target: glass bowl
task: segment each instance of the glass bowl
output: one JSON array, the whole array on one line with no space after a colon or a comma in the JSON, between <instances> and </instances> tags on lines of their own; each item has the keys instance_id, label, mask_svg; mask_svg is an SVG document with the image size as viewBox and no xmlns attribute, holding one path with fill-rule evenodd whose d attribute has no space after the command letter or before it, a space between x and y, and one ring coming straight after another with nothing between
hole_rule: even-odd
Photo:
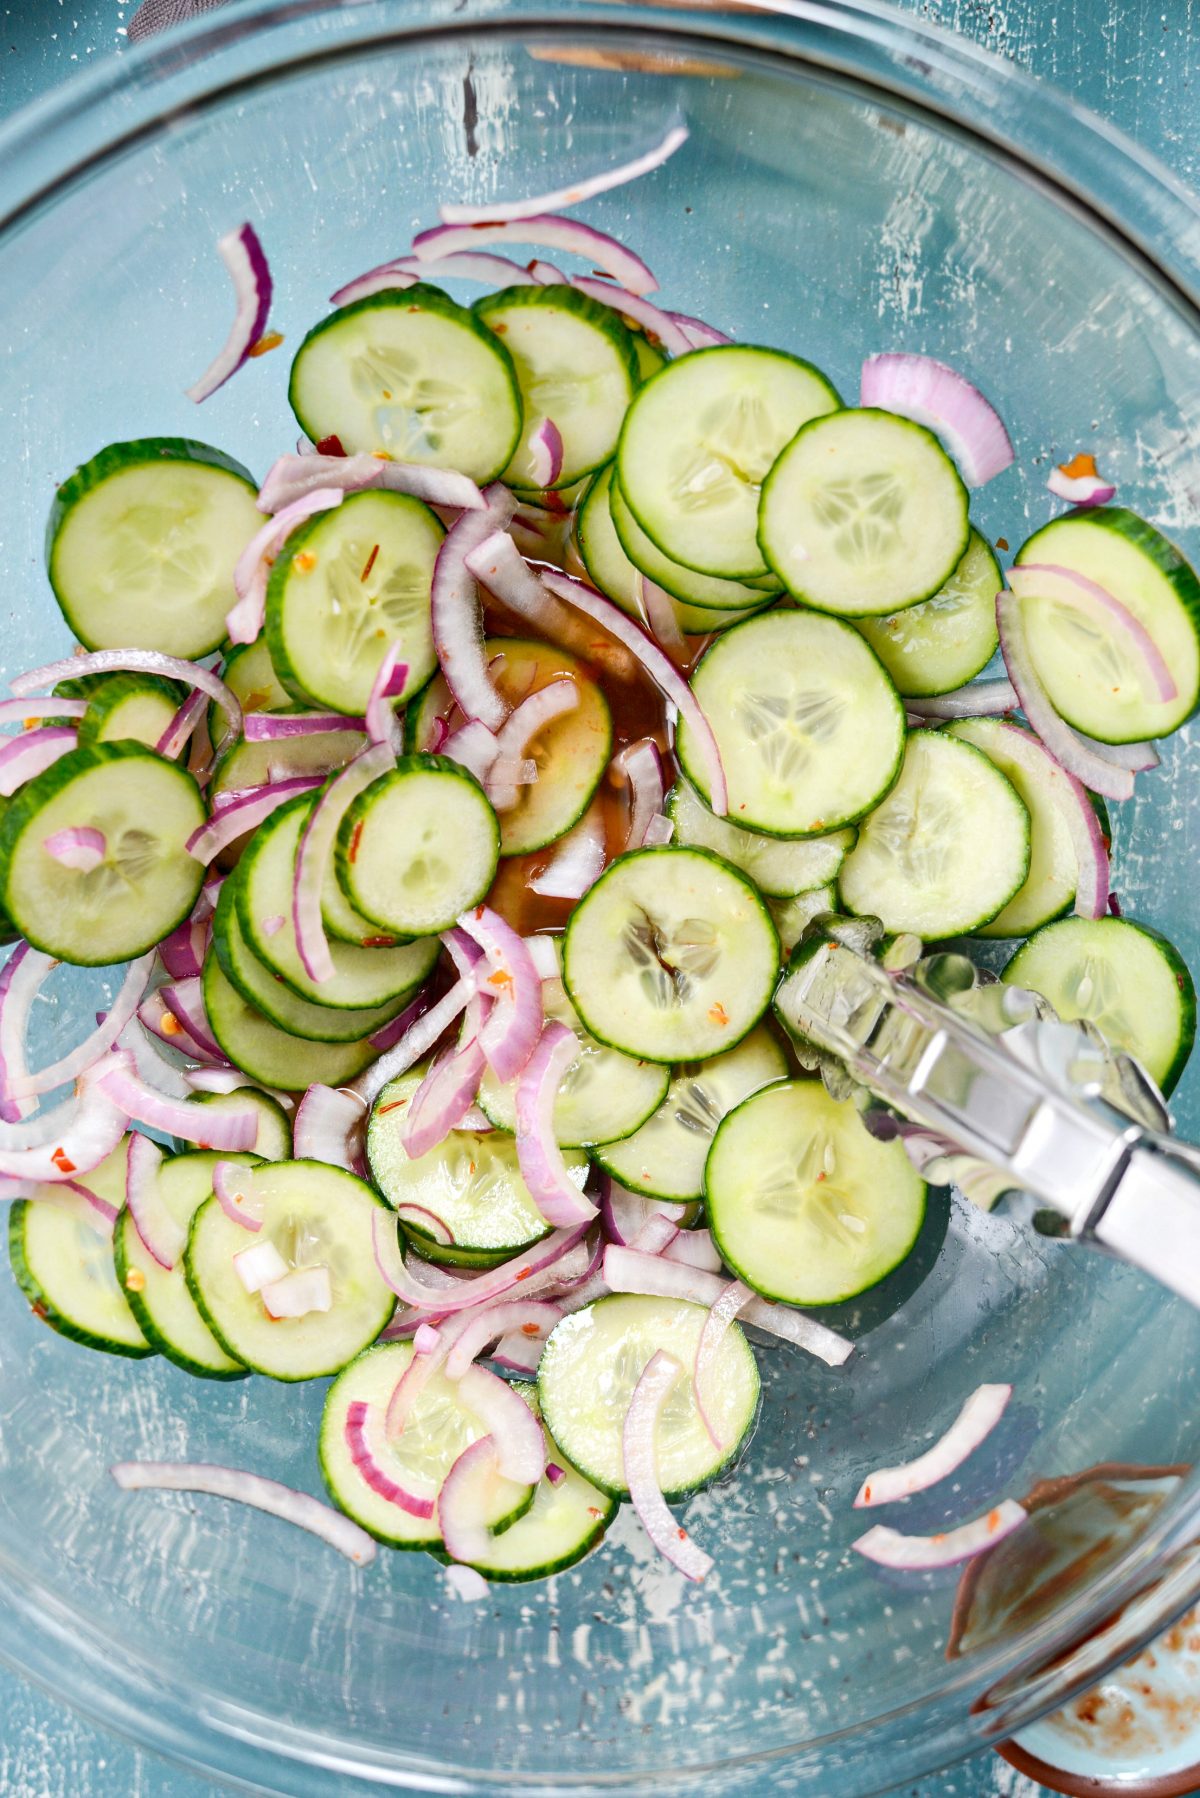
<instances>
[{"instance_id":1,"label":"glass bowl","mask_svg":"<svg viewBox=\"0 0 1200 1798\"><path fill-rule=\"evenodd\" d=\"M584 209L648 254L671 304L813 359L852 397L864 353L896 346L942 355L981 383L1014 430L1017 464L976 498L977 522L1014 546L1054 509L1043 483L1052 462L1091 448L1126 500L1200 555L1196 414L1200 411L1200 214L1164 172L1069 102L967 46L878 6L824 3L726 14L529 0L399 0L344 7L286 0L222 10L51 95L0 135L0 276L6 356L0 410L9 449L0 493L9 673L70 647L43 573L41 538L54 483L109 439L160 433L200 435L260 470L296 436L285 397L287 358L338 282L404 248L441 198L516 196L628 158L682 114L692 135L667 168ZM557 1579L462 1604L428 1558L387 1553L362 1573L277 1522L207 1500L119 1494L105 1470L118 1457L184 1457L242 1464L319 1491L314 1443L322 1386L202 1385L158 1360L135 1365L87 1353L44 1330L6 1278L0 1288L0 1654L104 1724L211 1773L300 1798L361 1782L454 1793L817 1790L826 1798L889 1789L1011 1731L1098 1677L1071 1647L1140 1593L1109 1659L1122 1659L1198 1595L1196 1480L1162 1479L1126 1529L1091 1545L1037 1602L1011 1608L1005 1628L960 1629L947 1661L955 1577L890 1578L850 1552L858 1480L944 1427L978 1381L1013 1380L1017 1394L1002 1432L950 1485L909 1508L919 1528L1098 1464L1190 1465L1200 1449L1200 1319L1129 1269L942 1198L907 1277L840 1321L861 1338L849 1367L836 1374L785 1349L763 1349L764 1413L741 1466L686 1512L718 1566L703 1588L684 1590L624 1513L601 1552ZM1163 928L1199 966L1200 741L1184 729L1132 804L1115 809L1115 880L1125 911ZM285 349L254 363L198 412L183 395L227 329L229 301L213 240L251 216L271 256ZM99 989L71 974L39 1017L44 1040L81 1025ZM1200 1136L1200 1083L1192 1069L1175 1099L1182 1130Z\"/></svg>"}]
</instances>

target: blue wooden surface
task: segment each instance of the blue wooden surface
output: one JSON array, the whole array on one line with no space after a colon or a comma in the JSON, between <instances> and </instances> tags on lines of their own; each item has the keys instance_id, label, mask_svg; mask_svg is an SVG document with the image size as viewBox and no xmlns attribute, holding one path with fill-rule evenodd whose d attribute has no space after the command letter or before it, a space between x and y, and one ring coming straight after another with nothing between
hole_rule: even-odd
<instances>
[{"instance_id":1,"label":"blue wooden surface","mask_svg":"<svg viewBox=\"0 0 1200 1798\"><path fill-rule=\"evenodd\" d=\"M1200 0L898 0L903 9L953 29L1055 83L1110 118L1194 185L1200 177L1200 134L1196 120L1197 75L1200 70ZM105 1736L0 1668L0 1798L211 1798L212 1786ZM133 7L106 0L16 0L0 9L0 113L10 111L95 58L121 51ZM1043 1789L990 1755L908 1790L903 1798L1042 1798Z\"/></svg>"}]
</instances>

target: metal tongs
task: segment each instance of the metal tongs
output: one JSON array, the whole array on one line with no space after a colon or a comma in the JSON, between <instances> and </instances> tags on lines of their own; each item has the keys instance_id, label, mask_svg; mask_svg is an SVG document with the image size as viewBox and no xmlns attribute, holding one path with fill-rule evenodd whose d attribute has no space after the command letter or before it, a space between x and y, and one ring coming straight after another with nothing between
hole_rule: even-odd
<instances>
[{"instance_id":1,"label":"metal tongs","mask_svg":"<svg viewBox=\"0 0 1200 1798\"><path fill-rule=\"evenodd\" d=\"M1137 1061L1108 1045L1091 1025L1060 1022L1040 997L997 980L957 953L924 954L917 937L885 938L875 921L827 916L810 924L776 996L776 1012L795 1039L802 1062L821 1071L835 1096L849 1096L857 1085L867 1127L881 1137L901 1136L931 1178L953 1181L985 1206L1007 1191L1025 1193L1055 1214L1054 1232L1092 1241L1153 1276L1167 1288L1200 1306L1200 1149L1171 1136L1172 1121L1161 1094Z\"/></svg>"}]
</instances>

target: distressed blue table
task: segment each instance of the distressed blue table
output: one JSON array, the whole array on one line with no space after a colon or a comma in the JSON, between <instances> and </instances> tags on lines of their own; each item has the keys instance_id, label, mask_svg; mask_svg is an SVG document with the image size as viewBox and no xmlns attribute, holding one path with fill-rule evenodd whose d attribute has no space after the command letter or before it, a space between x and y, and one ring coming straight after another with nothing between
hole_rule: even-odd
<instances>
[{"instance_id":1,"label":"distressed blue table","mask_svg":"<svg viewBox=\"0 0 1200 1798\"><path fill-rule=\"evenodd\" d=\"M1200 133L1195 122L1200 85L1200 0L897 0L903 9L954 30L1037 73L1110 118L1192 184L1200 183ZM0 1798L211 1798L213 1787L96 1731L41 1693L0 1669ZM126 42L126 24L136 7L111 0L15 0L0 10L0 113L15 109L94 58L121 52ZM1042 1789L990 1755L908 1790L902 1798L1042 1798Z\"/></svg>"}]
</instances>

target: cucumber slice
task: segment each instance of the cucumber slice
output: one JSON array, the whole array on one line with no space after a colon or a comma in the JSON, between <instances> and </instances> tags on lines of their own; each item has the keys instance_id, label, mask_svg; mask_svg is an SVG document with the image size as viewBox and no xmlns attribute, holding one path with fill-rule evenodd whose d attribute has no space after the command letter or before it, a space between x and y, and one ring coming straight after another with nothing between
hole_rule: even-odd
<instances>
[{"instance_id":1,"label":"cucumber slice","mask_svg":"<svg viewBox=\"0 0 1200 1798\"><path fill-rule=\"evenodd\" d=\"M384 1411L414 1352L410 1342L400 1341L371 1347L344 1370L328 1390L322 1417L318 1450L323 1478L334 1502L379 1541L398 1549L436 1549L442 1544L436 1509L431 1519L418 1519L373 1490L355 1464L346 1443L346 1419L350 1405L358 1400ZM415 1490L435 1495L459 1455L486 1432L486 1426L464 1403L460 1387L436 1371L422 1388L401 1437L388 1446L377 1433L376 1445L394 1458L396 1479ZM506 1480L496 1480L493 1514L485 1519L494 1530L502 1530L529 1511L535 1490Z\"/></svg>"},{"instance_id":2,"label":"cucumber slice","mask_svg":"<svg viewBox=\"0 0 1200 1798\"><path fill-rule=\"evenodd\" d=\"M282 778L312 774L324 775L340 769L366 746L365 734L358 731L337 731L292 738L285 744L262 741L248 742L240 740L225 751L215 764L210 790L213 797L271 783Z\"/></svg>"},{"instance_id":3,"label":"cucumber slice","mask_svg":"<svg viewBox=\"0 0 1200 1798\"><path fill-rule=\"evenodd\" d=\"M992 920L1026 882L1030 866L1030 816L1010 781L977 749L954 738L924 729L910 733L900 779L882 804L862 823L857 844L844 861L838 881L842 902L851 912L878 917L888 932L910 932L931 940L975 931Z\"/></svg>"},{"instance_id":4,"label":"cucumber slice","mask_svg":"<svg viewBox=\"0 0 1200 1798\"><path fill-rule=\"evenodd\" d=\"M383 930L379 924L361 915L350 903L338 882L335 856L330 861L326 871L321 898L322 917L327 936L363 948L393 947L403 938L399 933Z\"/></svg>"},{"instance_id":5,"label":"cucumber slice","mask_svg":"<svg viewBox=\"0 0 1200 1798\"><path fill-rule=\"evenodd\" d=\"M735 626L710 646L692 677L692 689L716 736L729 788L729 815L742 826L772 836L820 836L862 817L897 779L904 751L906 717L889 677L856 631L836 620L785 608ZM684 773L707 803L712 795L688 725L681 721L676 750Z\"/></svg>"},{"instance_id":6,"label":"cucumber slice","mask_svg":"<svg viewBox=\"0 0 1200 1798\"><path fill-rule=\"evenodd\" d=\"M283 685L301 701L311 701L349 716L363 715L384 654L395 643L409 674L399 700L418 690L437 666L429 615L433 569L444 531L434 512L420 501L403 494L370 490L348 496L338 507L316 515L290 536L271 570L266 601L266 632L271 660Z\"/></svg>"},{"instance_id":7,"label":"cucumber slice","mask_svg":"<svg viewBox=\"0 0 1200 1798\"><path fill-rule=\"evenodd\" d=\"M1064 1021L1089 1020L1111 1044L1138 1058L1165 1094L1173 1090L1192 1051L1196 1030L1196 993L1188 967L1170 941L1151 928L1128 918L1066 919L1045 926L1017 951L1004 970L1001 979L1041 994Z\"/></svg>"},{"instance_id":8,"label":"cucumber slice","mask_svg":"<svg viewBox=\"0 0 1200 1798\"><path fill-rule=\"evenodd\" d=\"M111 1234L86 1200L64 1187L40 1186L35 1199L12 1203L9 1213L9 1249L14 1276L38 1316L60 1334L89 1348L130 1357L143 1357L154 1352L135 1319L114 1272ZM128 1137L86 1178L89 1189L116 1206L123 1206Z\"/></svg>"},{"instance_id":9,"label":"cucumber slice","mask_svg":"<svg viewBox=\"0 0 1200 1798\"><path fill-rule=\"evenodd\" d=\"M554 1108L555 1136L560 1146L575 1148L630 1137L658 1109L666 1095L670 1073L661 1064L634 1059L600 1043L585 1030L559 976L542 980L542 996L546 1020L562 1022L576 1032L580 1045L579 1055L560 1084ZM502 1085L488 1068L479 1086L478 1103L496 1128L511 1132L516 1130L516 1081ZM560 939L546 939L553 944L556 961L561 961Z\"/></svg>"},{"instance_id":10,"label":"cucumber slice","mask_svg":"<svg viewBox=\"0 0 1200 1798\"><path fill-rule=\"evenodd\" d=\"M239 864L235 893L238 921L246 943L255 958L284 981L291 990L314 1005L332 1009L355 1010L378 1007L406 998L428 976L439 951L436 937L390 948L363 949L337 942L330 944L335 973L332 980L316 983L305 972L296 942L291 901L294 862L303 828L316 800L304 793L275 812L259 828ZM268 935L265 922L283 915L285 923Z\"/></svg>"},{"instance_id":11,"label":"cucumber slice","mask_svg":"<svg viewBox=\"0 0 1200 1798\"><path fill-rule=\"evenodd\" d=\"M768 906L779 933L782 952L785 958L789 956L813 919L828 913L835 913L838 908L836 889L830 885L801 893L787 900L768 899Z\"/></svg>"},{"instance_id":12,"label":"cucumber slice","mask_svg":"<svg viewBox=\"0 0 1200 1798\"><path fill-rule=\"evenodd\" d=\"M640 616L640 575L653 580L681 606L735 613L761 608L768 600L762 589L748 584L702 575L677 563L663 554L638 526L615 481L612 463L595 476L578 515L575 532L580 555L591 580L632 616Z\"/></svg>"},{"instance_id":13,"label":"cucumber slice","mask_svg":"<svg viewBox=\"0 0 1200 1798\"><path fill-rule=\"evenodd\" d=\"M709 849L750 877L761 893L770 898L790 898L833 881L856 837L855 830L845 829L817 838L781 839L746 830L726 818L715 817L686 780L679 780L668 797L666 810L674 825L673 843Z\"/></svg>"},{"instance_id":14,"label":"cucumber slice","mask_svg":"<svg viewBox=\"0 0 1200 1798\"><path fill-rule=\"evenodd\" d=\"M426 1070L418 1069L397 1078L382 1089L372 1110L366 1133L366 1153L371 1176L389 1205L395 1209L411 1245L429 1259L452 1265L490 1267L509 1259L547 1234L550 1228L531 1197L520 1172L514 1137L503 1131L481 1132L454 1130L444 1142L416 1160L409 1157L400 1139L407 1107ZM586 1155L568 1150L566 1158L572 1179L583 1189L590 1168Z\"/></svg>"},{"instance_id":15,"label":"cucumber slice","mask_svg":"<svg viewBox=\"0 0 1200 1798\"><path fill-rule=\"evenodd\" d=\"M1062 781L1048 757L1045 771L1038 773L1005 751L1015 731L1028 738L1022 727L993 718L963 719L948 726L945 733L968 743L983 753L1009 779L1030 816L1030 864L1025 883L990 923L979 928L978 936L1001 938L1023 937L1062 914L1073 902L1078 880L1078 861L1069 827L1056 795Z\"/></svg>"},{"instance_id":16,"label":"cucumber slice","mask_svg":"<svg viewBox=\"0 0 1200 1798\"><path fill-rule=\"evenodd\" d=\"M633 517L657 547L673 560L706 574L741 580L770 572L756 538L760 488L780 453L807 421L836 410L842 403L833 387L813 365L776 349L730 345L696 351L664 368L640 389L629 409L617 450L617 481Z\"/></svg>"},{"instance_id":17,"label":"cucumber slice","mask_svg":"<svg viewBox=\"0 0 1200 1798\"><path fill-rule=\"evenodd\" d=\"M705 1062L686 1064L673 1070L667 1096L655 1115L632 1136L623 1141L597 1145L592 1157L624 1187L643 1195L685 1204L702 1199L704 1167L714 1132L723 1117L751 1093L786 1076L789 1067L783 1049L766 1026L758 1026L736 1048Z\"/></svg>"},{"instance_id":18,"label":"cucumber slice","mask_svg":"<svg viewBox=\"0 0 1200 1798\"><path fill-rule=\"evenodd\" d=\"M673 1354L684 1370L663 1406L656 1443L657 1472L666 1499L684 1499L717 1476L737 1456L755 1421L760 1389L757 1364L740 1326L733 1323L724 1335L713 1371L709 1418L729 1449L715 1447L697 1406L692 1375L707 1308L682 1301L631 1295L609 1295L563 1319L550 1333L538 1370L538 1393L546 1427L572 1465L588 1480L615 1498L628 1498L622 1443L623 1424L635 1386L651 1356L661 1349Z\"/></svg>"},{"instance_id":19,"label":"cucumber slice","mask_svg":"<svg viewBox=\"0 0 1200 1798\"><path fill-rule=\"evenodd\" d=\"M748 1284L768 1298L798 1305L841 1303L876 1284L906 1257L917 1239L925 1213L927 1189L900 1142L880 1143L867 1132L853 1102L833 1100L819 1079L786 1081L758 1092L731 1111L718 1128L706 1163L705 1184L708 1220L723 1260Z\"/></svg>"},{"instance_id":20,"label":"cucumber slice","mask_svg":"<svg viewBox=\"0 0 1200 1798\"><path fill-rule=\"evenodd\" d=\"M275 673L265 636L261 636L253 642L233 649L226 658L220 676L238 700L244 713L255 713L263 711L285 711L292 706L292 698Z\"/></svg>"},{"instance_id":21,"label":"cucumber slice","mask_svg":"<svg viewBox=\"0 0 1200 1798\"><path fill-rule=\"evenodd\" d=\"M258 1131L251 1155L256 1159L277 1161L291 1159L293 1150L292 1126L288 1114L278 1100L270 1094L251 1086L245 1086L230 1092L203 1092L192 1094L189 1103L206 1106L218 1112L241 1111L250 1106L258 1115Z\"/></svg>"},{"instance_id":22,"label":"cucumber slice","mask_svg":"<svg viewBox=\"0 0 1200 1798\"><path fill-rule=\"evenodd\" d=\"M9 805L0 824L0 904L32 946L73 965L103 965L135 958L156 945L190 914L205 871L186 851L187 838L206 821L206 810L197 785L187 771L138 744L121 742L74 749L24 786ZM106 840L105 859L89 872L68 868L47 852L44 841L63 829L82 826L100 828Z\"/></svg>"},{"instance_id":23,"label":"cucumber slice","mask_svg":"<svg viewBox=\"0 0 1200 1798\"><path fill-rule=\"evenodd\" d=\"M57 491L47 529L47 571L59 606L75 637L90 650L136 646L191 660L217 649L225 633L225 615L236 600L232 571L240 553L262 525L255 482L243 465L207 445L181 438L154 438L109 445L75 471Z\"/></svg>"},{"instance_id":24,"label":"cucumber slice","mask_svg":"<svg viewBox=\"0 0 1200 1798\"><path fill-rule=\"evenodd\" d=\"M353 907L382 930L409 937L439 933L482 900L491 885L499 858L500 832L497 817L476 778L456 762L432 754L401 757L395 769L359 794L342 819L337 840L336 879Z\"/></svg>"},{"instance_id":25,"label":"cucumber slice","mask_svg":"<svg viewBox=\"0 0 1200 1798\"><path fill-rule=\"evenodd\" d=\"M626 854L614 861L576 907L567 926L563 957L563 981L583 1024L596 1039L635 1057L662 1062L701 1059L735 1046L767 1008L779 969L779 940L762 898L742 874L708 851L663 846Z\"/></svg>"},{"instance_id":26,"label":"cucumber slice","mask_svg":"<svg viewBox=\"0 0 1200 1798\"><path fill-rule=\"evenodd\" d=\"M213 951L225 977L243 999L279 1030L309 1042L351 1044L374 1033L396 1015L406 1001L401 997L379 1007L344 1009L301 998L282 982L281 978L259 960L247 943L237 915L237 890L241 869L229 876L221 890L213 922Z\"/></svg>"},{"instance_id":27,"label":"cucumber slice","mask_svg":"<svg viewBox=\"0 0 1200 1798\"><path fill-rule=\"evenodd\" d=\"M1055 707L1072 726L1099 740L1115 744L1166 736L1193 714L1200 696L1200 580L1177 548L1152 525L1124 507L1107 506L1067 513L1032 535L1016 554L1016 563L1061 566L1095 581L1128 608L1149 633L1175 679L1179 696L1168 702L1148 699L1121 642L1079 609L1032 597L1022 608L1032 659Z\"/></svg>"},{"instance_id":28,"label":"cucumber slice","mask_svg":"<svg viewBox=\"0 0 1200 1798\"><path fill-rule=\"evenodd\" d=\"M527 752L538 768L538 781L519 789L518 803L500 816L501 856L529 853L555 841L581 818L602 778L612 750L612 722L608 704L599 686L589 677L582 662L563 649L548 644L516 638L488 637L486 647L492 678L500 693L514 705L557 679L570 676L580 692L577 707L552 721L532 742ZM412 708L408 744L413 751L428 752L438 738L437 719L461 721L441 674L429 683Z\"/></svg>"},{"instance_id":29,"label":"cucumber slice","mask_svg":"<svg viewBox=\"0 0 1200 1798\"><path fill-rule=\"evenodd\" d=\"M295 1382L338 1372L375 1339L390 1318L396 1301L375 1266L371 1218L382 1203L366 1182L343 1170L313 1160L260 1163L253 1173L253 1195L264 1222L254 1237L226 1214L214 1196L203 1202L193 1219L184 1263L188 1288L207 1324L226 1352L252 1370L282 1381ZM332 1307L297 1318L271 1318L260 1295L245 1292L232 1258L251 1243L272 1242L289 1268L325 1266L332 1282Z\"/></svg>"},{"instance_id":30,"label":"cucumber slice","mask_svg":"<svg viewBox=\"0 0 1200 1798\"><path fill-rule=\"evenodd\" d=\"M1004 579L992 550L976 530L971 530L967 550L948 580L934 597L891 615L858 619L855 625L881 660L902 695L917 697L945 693L967 683L982 671L996 651L998 640L995 611L996 598Z\"/></svg>"},{"instance_id":31,"label":"cucumber slice","mask_svg":"<svg viewBox=\"0 0 1200 1798\"><path fill-rule=\"evenodd\" d=\"M762 486L759 537L763 555L794 597L817 609L849 617L896 612L938 594L966 553L969 536L967 492L954 465L933 433L909 420L874 409L852 409L806 424L782 453Z\"/></svg>"},{"instance_id":32,"label":"cucumber slice","mask_svg":"<svg viewBox=\"0 0 1200 1798\"><path fill-rule=\"evenodd\" d=\"M205 1323L189 1291L182 1262L168 1272L153 1258L140 1237L131 1214L126 1209L118 1221L114 1235L114 1261L116 1274L130 1307L147 1340L170 1361L197 1377L220 1379L244 1378L248 1370L240 1361L226 1353ZM237 1154L224 1156L208 1151L180 1154L163 1161L158 1174L159 1193L168 1212L185 1229L212 1192L212 1167L222 1158L252 1167L254 1156Z\"/></svg>"},{"instance_id":33,"label":"cucumber slice","mask_svg":"<svg viewBox=\"0 0 1200 1798\"><path fill-rule=\"evenodd\" d=\"M378 1053L367 1040L337 1045L298 1040L269 1021L232 986L222 972L215 951L209 951L203 970L203 999L212 1034L226 1057L246 1074L269 1085L298 1092L313 1084L337 1086L355 1077Z\"/></svg>"},{"instance_id":34,"label":"cucumber slice","mask_svg":"<svg viewBox=\"0 0 1200 1798\"><path fill-rule=\"evenodd\" d=\"M664 353L650 342L642 330L629 329L633 346L639 382L644 382L666 365L667 359Z\"/></svg>"},{"instance_id":35,"label":"cucumber slice","mask_svg":"<svg viewBox=\"0 0 1200 1798\"><path fill-rule=\"evenodd\" d=\"M614 311L567 285L522 285L482 297L473 307L478 318L502 340L514 363L524 411L522 434L502 478L516 487L536 487L529 439L548 418L558 427L563 447L562 468L553 488L565 490L612 457L626 410L639 380L636 355L630 334Z\"/></svg>"},{"instance_id":36,"label":"cucumber slice","mask_svg":"<svg viewBox=\"0 0 1200 1798\"><path fill-rule=\"evenodd\" d=\"M108 678L89 696L88 709L78 724L78 742L81 747L108 741L131 740L153 749L169 727L184 696L182 688L176 683L149 674L121 673Z\"/></svg>"},{"instance_id":37,"label":"cucumber slice","mask_svg":"<svg viewBox=\"0 0 1200 1798\"><path fill-rule=\"evenodd\" d=\"M341 309L309 331L292 365L288 397L299 424L314 443L335 433L348 453L382 450L398 460L460 470L482 484L495 479L510 461L521 431L522 411L515 370L506 349L473 315L436 288L421 283L403 290L380 293Z\"/></svg>"}]
</instances>

